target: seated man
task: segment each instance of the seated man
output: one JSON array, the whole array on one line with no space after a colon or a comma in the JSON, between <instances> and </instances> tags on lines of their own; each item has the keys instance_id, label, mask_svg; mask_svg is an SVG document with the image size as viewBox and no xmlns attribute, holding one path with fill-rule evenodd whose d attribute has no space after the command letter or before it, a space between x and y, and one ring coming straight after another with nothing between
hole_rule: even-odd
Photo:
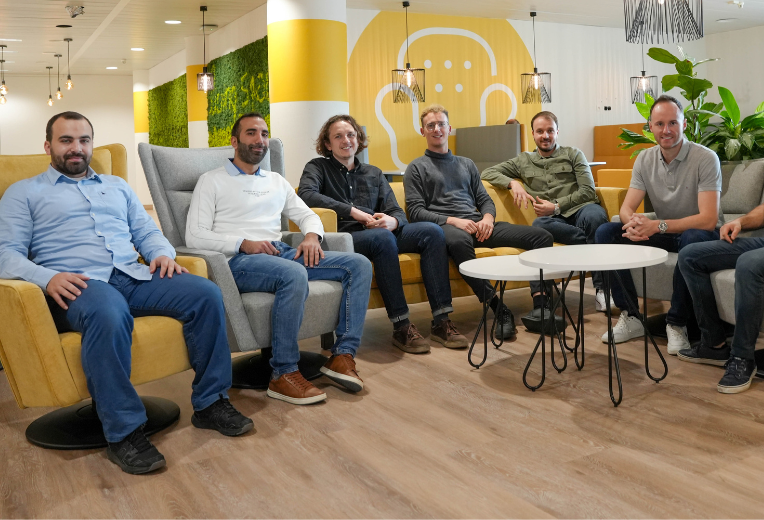
<instances>
[{"instance_id":1,"label":"seated man","mask_svg":"<svg viewBox=\"0 0 764 520\"><path fill-rule=\"evenodd\" d=\"M147 419L144 406L130 381L133 317L152 315L168 316L183 321L190 363L196 373L191 397L194 411L192 422L198 428L214 429L229 437L251 431L254 423L233 408L226 395L231 383L231 365L221 293L213 282L190 274L174 262L175 253L129 186L119 177L98 174L91 169L93 127L80 113L66 112L53 116L47 124L44 148L52 162L46 172L11 185L0 201L0 277L30 281L44 290L58 330L82 333L82 367L108 444L107 457L129 474L143 474L165 466L165 459L142 432ZM138 263L139 252L150 265Z\"/></svg>"},{"instance_id":2,"label":"seated man","mask_svg":"<svg viewBox=\"0 0 764 520\"><path fill-rule=\"evenodd\" d=\"M453 155L448 148L448 137L451 130L446 109L439 105L432 105L424 110L420 117L421 127L420 131L428 143L425 155L414 160L408 166L404 178L407 208L411 220L417 222L429 221L440 225L444 231L448 253L458 266L465 261L476 258L475 247L514 247L528 250L553 246L553 236L544 229L501 222L494 223L495 205L483 186L476 166L470 159ZM489 301L494 313L498 313L500 327L497 323L496 334L503 328L505 339L515 335L514 317L508 308L499 302L489 281L463 276L481 302ZM531 282L531 290L534 300L534 308L543 305L540 282ZM558 327L562 328L562 321L559 315Z\"/></svg>"},{"instance_id":3,"label":"seated man","mask_svg":"<svg viewBox=\"0 0 764 520\"><path fill-rule=\"evenodd\" d=\"M572 147L561 147L557 144L558 128L557 117L551 112L544 111L537 114L531 119L531 130L537 149L533 152L525 152L514 158L484 170L481 178L500 188L512 190L515 205L526 208L531 204L537 216L532 225L545 229L551 233L556 242L566 244L592 244L598 227L607 222L607 213L598 200L591 171L582 150ZM591 277L595 288L595 310L605 312L602 272L594 272Z\"/></svg>"},{"instance_id":4,"label":"seated man","mask_svg":"<svg viewBox=\"0 0 764 520\"><path fill-rule=\"evenodd\" d=\"M267 392L268 396L294 404L308 404L326 400L326 394L307 381L298 370L299 352L297 340L308 292L308 282L312 280L331 280L342 282L343 294L332 356L320 371L353 393L363 389L363 381L357 374L354 358L360 343L369 296L372 271L370 262L359 254L323 251L320 245L324 231L319 217L298 198L289 182L277 173L263 170L258 166L267 153L269 144L268 127L262 115L251 112L240 117L233 125L231 143L235 150L234 159L226 160L223 166L202 175L196 184L189 210L186 229L186 242L190 247L218 251L226 255L239 292L269 292L275 294L272 316L272 375ZM299 225L306 238L295 250L281 241L281 212Z\"/></svg>"},{"instance_id":5,"label":"seated man","mask_svg":"<svg viewBox=\"0 0 764 520\"><path fill-rule=\"evenodd\" d=\"M741 230L750 230L764 227L764 205L760 205L747 214L724 225L720 231L721 240L689 245L680 252L678 263L692 298L695 313L701 332L701 341L687 349L680 350L677 357L684 361L716 365L725 365L726 371L716 387L720 393L738 393L748 389L757 370L754 356L755 346L761 325L764 308L764 237L737 238ZM724 323L720 318L710 278L711 273L727 269L735 269L735 331L731 347L726 342Z\"/></svg>"},{"instance_id":6,"label":"seated man","mask_svg":"<svg viewBox=\"0 0 764 520\"><path fill-rule=\"evenodd\" d=\"M660 248L672 252L678 252L691 243L718 239L718 229L724 221L720 206L720 195L722 183L720 165L717 155L706 147L686 140L682 134L687 124L679 100L667 95L661 95L651 107L649 125L659 145L640 152L634 165L630 186L620 211L620 223L610 223L600 226L594 240L599 244L641 244ZM678 265L674 272L671 305L667 318L668 353L675 356L681 349L689 348L686 326L692 311L690 296ZM611 284L615 304L623 311L613 331L615 343L619 343L644 335L637 304L637 293L629 270L619 271L626 293L614 278ZM658 220L653 220L635 211L648 193ZM602 337L603 342L608 342L607 331Z\"/></svg>"},{"instance_id":7,"label":"seated man","mask_svg":"<svg viewBox=\"0 0 764 520\"><path fill-rule=\"evenodd\" d=\"M448 259L444 235L440 227L430 222L408 223L405 213L398 204L390 186L379 168L359 162L355 154L366 147L366 135L350 115L338 115L331 118L323 125L316 143L316 151L324 157L314 159L306 164L300 183L298 193L308 206L333 209L338 215L338 231L351 233L355 250L373 262L377 285L394 328L392 343L405 352L416 353L430 352L430 345L409 320L409 311L404 294L398 253L421 253L421 269L433 316L430 338L449 348L468 347L467 339L459 333L449 318L452 309Z\"/></svg>"}]
</instances>

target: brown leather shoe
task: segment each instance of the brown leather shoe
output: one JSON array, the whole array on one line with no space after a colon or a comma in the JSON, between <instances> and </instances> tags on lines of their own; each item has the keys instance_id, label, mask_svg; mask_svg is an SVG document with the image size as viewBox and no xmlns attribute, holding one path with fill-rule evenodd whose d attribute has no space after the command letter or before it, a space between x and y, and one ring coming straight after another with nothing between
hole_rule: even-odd
<instances>
[{"instance_id":1,"label":"brown leather shoe","mask_svg":"<svg viewBox=\"0 0 764 520\"><path fill-rule=\"evenodd\" d=\"M448 348L455 349L468 347L469 345L467 338L460 334L450 319L442 320L438 325L432 325L430 339L439 343Z\"/></svg>"},{"instance_id":2,"label":"brown leather shoe","mask_svg":"<svg viewBox=\"0 0 764 520\"><path fill-rule=\"evenodd\" d=\"M408 353L426 353L430 351L430 344L419 332L412 322L408 325L395 330L393 333L392 343L401 350Z\"/></svg>"},{"instance_id":3,"label":"brown leather shoe","mask_svg":"<svg viewBox=\"0 0 764 520\"><path fill-rule=\"evenodd\" d=\"M285 401L292 404L301 405L306 405L322 401L326 399L327 395L305 379L299 371L295 371L291 373L281 375L278 379L270 381L267 393L269 397Z\"/></svg>"},{"instance_id":4,"label":"brown leather shoe","mask_svg":"<svg viewBox=\"0 0 764 520\"><path fill-rule=\"evenodd\" d=\"M324 374L332 380L353 392L357 392L363 389L364 383L357 373L355 361L350 354L340 354L336 355L332 355L320 370Z\"/></svg>"}]
</instances>

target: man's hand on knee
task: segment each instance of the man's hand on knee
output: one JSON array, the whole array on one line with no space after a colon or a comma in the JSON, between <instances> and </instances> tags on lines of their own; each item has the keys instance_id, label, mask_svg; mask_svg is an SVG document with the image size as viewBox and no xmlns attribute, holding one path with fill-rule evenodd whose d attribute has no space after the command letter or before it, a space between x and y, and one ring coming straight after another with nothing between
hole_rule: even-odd
<instances>
[{"instance_id":1,"label":"man's hand on knee","mask_svg":"<svg viewBox=\"0 0 764 520\"><path fill-rule=\"evenodd\" d=\"M242 243L239 250L241 253L250 254L261 254L278 255L278 251L270 241L253 241L245 239Z\"/></svg>"},{"instance_id":2,"label":"man's hand on knee","mask_svg":"<svg viewBox=\"0 0 764 520\"><path fill-rule=\"evenodd\" d=\"M477 224L471 220L465 219L461 219L454 217L448 217L446 223L464 231L472 235L474 235L478 230Z\"/></svg>"},{"instance_id":3,"label":"man's hand on knee","mask_svg":"<svg viewBox=\"0 0 764 520\"><path fill-rule=\"evenodd\" d=\"M69 300L74 301L76 297L81 295L81 289L87 288L86 282L90 278L83 274L64 272L53 276L46 287L46 291L56 302L63 310L68 310L68 306L64 299L65 298Z\"/></svg>"},{"instance_id":4,"label":"man's hand on knee","mask_svg":"<svg viewBox=\"0 0 764 520\"><path fill-rule=\"evenodd\" d=\"M153 259L150 264L150 273L153 274L159 266L160 270L160 278L164 278L166 273L170 279L173 275L175 273L181 274L190 272L186 268L179 265L172 258L162 255Z\"/></svg>"},{"instance_id":5,"label":"man's hand on knee","mask_svg":"<svg viewBox=\"0 0 764 520\"><path fill-rule=\"evenodd\" d=\"M486 214L482 220L476 223L477 231L475 235L478 242L482 242L488 239L492 235L494 227L494 221L492 215Z\"/></svg>"},{"instance_id":6,"label":"man's hand on knee","mask_svg":"<svg viewBox=\"0 0 764 520\"><path fill-rule=\"evenodd\" d=\"M304 259L304 265L307 267L314 267L318 265L321 259L325 258L325 255L320 245L318 237L315 233L308 233L302 243L297 247L296 254L294 258L297 259L302 255Z\"/></svg>"}]
</instances>

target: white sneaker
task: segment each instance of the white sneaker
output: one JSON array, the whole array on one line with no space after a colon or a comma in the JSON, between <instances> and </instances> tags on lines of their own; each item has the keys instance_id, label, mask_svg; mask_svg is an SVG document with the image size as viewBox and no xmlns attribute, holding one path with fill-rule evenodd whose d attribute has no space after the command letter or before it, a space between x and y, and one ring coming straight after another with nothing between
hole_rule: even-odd
<instances>
[{"instance_id":1,"label":"white sneaker","mask_svg":"<svg viewBox=\"0 0 764 520\"><path fill-rule=\"evenodd\" d=\"M595 296L595 310L599 312L606 312L606 303L604 291L597 288ZM611 308L611 313L616 307L615 303L611 296L610 304Z\"/></svg>"},{"instance_id":2,"label":"white sneaker","mask_svg":"<svg viewBox=\"0 0 764 520\"><path fill-rule=\"evenodd\" d=\"M680 350L692 348L688 339L686 326L682 327L667 324L666 327L667 336L668 340L667 349L668 354L673 355L677 355Z\"/></svg>"},{"instance_id":3,"label":"white sneaker","mask_svg":"<svg viewBox=\"0 0 764 520\"><path fill-rule=\"evenodd\" d=\"M620 315L618 322L613 328L613 337L616 344L624 342L644 335L644 332L642 324L639 318L634 316L629 316L627 312L623 311ZM608 332L606 331L601 338L603 343L608 343Z\"/></svg>"}]
</instances>

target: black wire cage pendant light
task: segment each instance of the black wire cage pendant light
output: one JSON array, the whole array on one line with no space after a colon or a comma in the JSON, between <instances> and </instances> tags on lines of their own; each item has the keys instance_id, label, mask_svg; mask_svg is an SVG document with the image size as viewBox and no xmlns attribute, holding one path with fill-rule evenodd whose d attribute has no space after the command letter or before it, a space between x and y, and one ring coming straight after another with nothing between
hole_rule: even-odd
<instances>
[{"instance_id":1,"label":"black wire cage pendant light","mask_svg":"<svg viewBox=\"0 0 764 520\"><path fill-rule=\"evenodd\" d=\"M207 6L199 6L203 16L202 33L203 31L203 72L197 74L197 87L198 91L203 91L206 93L214 88L214 77L212 73L208 72L206 60L206 32L205 17L204 15L207 10Z\"/></svg>"},{"instance_id":2,"label":"black wire cage pendant light","mask_svg":"<svg viewBox=\"0 0 764 520\"><path fill-rule=\"evenodd\" d=\"M641 76L630 77L630 81L631 101L633 105L638 102L643 103L645 102L645 95L648 95L654 99L660 94L659 85L659 81L657 76L647 76L646 73L644 61L644 45L642 45L642 66L643 68Z\"/></svg>"},{"instance_id":3,"label":"black wire cage pendant light","mask_svg":"<svg viewBox=\"0 0 764 520\"><path fill-rule=\"evenodd\" d=\"M49 98L47 102L48 106L52 107L54 103L52 95L51 78L51 71L53 67L51 66L47 66L48 71L49 75Z\"/></svg>"},{"instance_id":4,"label":"black wire cage pendant light","mask_svg":"<svg viewBox=\"0 0 764 520\"><path fill-rule=\"evenodd\" d=\"M406 64L405 69L392 69L393 103L400 103L409 102L412 98L419 102L425 102L425 69L412 69L410 64L409 55L409 45L408 41L409 37L408 26L407 10L410 4L407 0L401 3L406 11Z\"/></svg>"},{"instance_id":5,"label":"black wire cage pendant light","mask_svg":"<svg viewBox=\"0 0 764 520\"><path fill-rule=\"evenodd\" d=\"M552 99L551 92L551 74L545 72L539 73L537 67L535 37L535 22L536 12L529 12L533 22L533 34L534 54L533 58L534 64L534 69L533 73L522 73L521 78L522 104L540 103L551 103Z\"/></svg>"},{"instance_id":6,"label":"black wire cage pendant light","mask_svg":"<svg viewBox=\"0 0 764 520\"><path fill-rule=\"evenodd\" d=\"M8 92L4 76L5 69L4 64L5 63L4 56L4 51L7 46L8 45L2 44L0 46L0 104L5 104L5 96Z\"/></svg>"},{"instance_id":7,"label":"black wire cage pendant light","mask_svg":"<svg viewBox=\"0 0 764 520\"><path fill-rule=\"evenodd\" d=\"M71 77L70 62L70 42L73 41L72 38L63 38L67 43L67 79L65 83L67 90L72 90L73 84Z\"/></svg>"},{"instance_id":8,"label":"black wire cage pendant light","mask_svg":"<svg viewBox=\"0 0 764 520\"><path fill-rule=\"evenodd\" d=\"M60 54L56 54L54 55L57 59L57 87L56 99L60 100L64 97L63 96L60 86L60 58L63 56Z\"/></svg>"},{"instance_id":9,"label":"black wire cage pendant light","mask_svg":"<svg viewBox=\"0 0 764 520\"><path fill-rule=\"evenodd\" d=\"M630 43L637 43L660 44L674 42L692 41L703 38L704 33L703 16L703 0L623 0L625 21L626 41Z\"/></svg>"}]
</instances>

